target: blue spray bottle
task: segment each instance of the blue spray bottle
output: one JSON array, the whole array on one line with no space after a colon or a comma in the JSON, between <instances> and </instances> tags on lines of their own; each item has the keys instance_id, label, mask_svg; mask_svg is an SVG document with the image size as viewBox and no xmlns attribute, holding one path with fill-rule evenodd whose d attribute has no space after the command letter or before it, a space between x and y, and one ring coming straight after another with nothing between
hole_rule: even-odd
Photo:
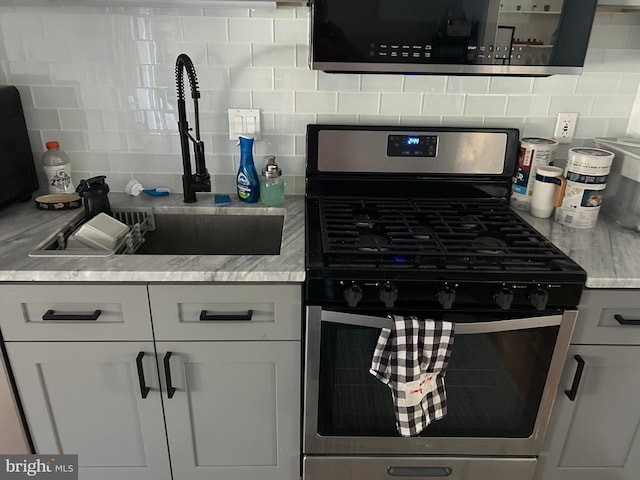
<instances>
[{"instance_id":1,"label":"blue spray bottle","mask_svg":"<svg viewBox=\"0 0 640 480\"><path fill-rule=\"evenodd\" d=\"M239 168L236 179L237 181L237 193L240 200L249 203L257 202L260 197L260 189L259 178L256 171L253 158L253 146L254 138L239 136L240 153L241 155Z\"/></svg>"}]
</instances>

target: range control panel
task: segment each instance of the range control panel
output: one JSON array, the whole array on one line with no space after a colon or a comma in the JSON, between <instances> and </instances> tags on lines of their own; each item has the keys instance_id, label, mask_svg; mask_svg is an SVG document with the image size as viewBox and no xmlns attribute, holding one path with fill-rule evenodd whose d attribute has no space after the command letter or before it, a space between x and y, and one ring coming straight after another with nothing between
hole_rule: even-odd
<instances>
[{"instance_id":1,"label":"range control panel","mask_svg":"<svg viewBox=\"0 0 640 480\"><path fill-rule=\"evenodd\" d=\"M389 135L387 141L387 156L392 157L436 157L438 149L438 137L434 135Z\"/></svg>"}]
</instances>

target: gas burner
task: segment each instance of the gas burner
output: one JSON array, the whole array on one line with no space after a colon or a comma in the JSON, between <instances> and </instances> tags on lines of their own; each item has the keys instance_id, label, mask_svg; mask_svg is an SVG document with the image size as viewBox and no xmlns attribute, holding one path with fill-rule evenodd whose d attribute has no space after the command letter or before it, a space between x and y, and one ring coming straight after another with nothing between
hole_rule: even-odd
<instances>
[{"instance_id":1,"label":"gas burner","mask_svg":"<svg viewBox=\"0 0 640 480\"><path fill-rule=\"evenodd\" d=\"M387 239L381 236L372 234L366 234L360 236L360 240L357 246L358 250L362 252L384 252L388 250L389 243Z\"/></svg>"},{"instance_id":2,"label":"gas burner","mask_svg":"<svg viewBox=\"0 0 640 480\"><path fill-rule=\"evenodd\" d=\"M471 230L476 229L480 227L480 221L478 217L474 215L463 215L460 219L458 226L464 229Z\"/></svg>"},{"instance_id":3,"label":"gas burner","mask_svg":"<svg viewBox=\"0 0 640 480\"><path fill-rule=\"evenodd\" d=\"M477 253L495 255L507 252L507 247L506 243L502 240L496 238L490 237L478 237L472 240L472 247Z\"/></svg>"},{"instance_id":4,"label":"gas burner","mask_svg":"<svg viewBox=\"0 0 640 480\"><path fill-rule=\"evenodd\" d=\"M375 223L368 214L356 214L353 218L353 224L358 227L371 229L374 227Z\"/></svg>"},{"instance_id":5,"label":"gas burner","mask_svg":"<svg viewBox=\"0 0 640 480\"><path fill-rule=\"evenodd\" d=\"M431 240L435 238L433 230L427 227L419 226L415 227L409 227L409 232L411 236L415 239L420 240Z\"/></svg>"}]
</instances>

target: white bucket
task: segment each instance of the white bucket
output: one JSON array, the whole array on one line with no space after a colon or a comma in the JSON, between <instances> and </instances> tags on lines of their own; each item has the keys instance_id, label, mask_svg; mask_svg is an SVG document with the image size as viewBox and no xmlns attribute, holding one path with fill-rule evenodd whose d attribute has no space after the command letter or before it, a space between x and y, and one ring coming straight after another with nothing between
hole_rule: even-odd
<instances>
[{"instance_id":1,"label":"white bucket","mask_svg":"<svg viewBox=\"0 0 640 480\"><path fill-rule=\"evenodd\" d=\"M554 140L544 138L528 137L520 139L520 148L518 161L512 181L511 204L513 207L524 210L529 210L530 206L533 187L537 168L543 166L547 166L552 162L554 153L559 143Z\"/></svg>"},{"instance_id":2,"label":"white bucket","mask_svg":"<svg viewBox=\"0 0 640 480\"><path fill-rule=\"evenodd\" d=\"M592 228L596 224L614 154L606 150L594 148L571 148L569 152L565 174L567 181L566 188L561 206L556 208L555 219L558 223L575 228Z\"/></svg>"}]
</instances>

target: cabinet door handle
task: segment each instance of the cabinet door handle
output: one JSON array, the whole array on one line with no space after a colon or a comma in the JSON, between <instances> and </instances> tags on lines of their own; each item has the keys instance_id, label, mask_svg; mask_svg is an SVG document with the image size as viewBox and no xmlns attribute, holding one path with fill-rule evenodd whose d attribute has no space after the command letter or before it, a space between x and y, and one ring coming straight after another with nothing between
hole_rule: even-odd
<instances>
[{"instance_id":1,"label":"cabinet door handle","mask_svg":"<svg viewBox=\"0 0 640 480\"><path fill-rule=\"evenodd\" d=\"M387 473L389 476L404 477L427 477L431 478L436 477L446 477L452 475L453 469L449 467L396 467L392 466L387 468Z\"/></svg>"},{"instance_id":2,"label":"cabinet door handle","mask_svg":"<svg viewBox=\"0 0 640 480\"><path fill-rule=\"evenodd\" d=\"M640 326L640 319L632 319L626 318L619 314L614 314L614 319L618 321L619 324L627 326Z\"/></svg>"},{"instance_id":3,"label":"cabinet door handle","mask_svg":"<svg viewBox=\"0 0 640 480\"><path fill-rule=\"evenodd\" d=\"M143 351L138 353L136 360L136 363L139 382L141 393L141 398L143 399L147 398L148 392L149 394L150 388L146 384L145 380L143 367L142 360L145 354Z\"/></svg>"},{"instance_id":4,"label":"cabinet door handle","mask_svg":"<svg viewBox=\"0 0 640 480\"><path fill-rule=\"evenodd\" d=\"M165 355L163 360L165 377L166 381L168 398L170 399L175 395L176 389L172 384L171 374L170 367L170 359L172 355L172 352L167 352Z\"/></svg>"},{"instance_id":5,"label":"cabinet door handle","mask_svg":"<svg viewBox=\"0 0 640 480\"><path fill-rule=\"evenodd\" d=\"M574 359L576 360L578 364L574 377L571 388L571 390L566 390L565 393L570 400L575 401L576 396L583 372L585 364L584 359L579 355L574 355Z\"/></svg>"},{"instance_id":6,"label":"cabinet door handle","mask_svg":"<svg viewBox=\"0 0 640 480\"><path fill-rule=\"evenodd\" d=\"M209 314L206 310L202 310L200 314L200 321L250 321L252 318L253 310L247 310L246 314L242 313L237 314L231 313L217 313Z\"/></svg>"},{"instance_id":7,"label":"cabinet door handle","mask_svg":"<svg viewBox=\"0 0 640 480\"><path fill-rule=\"evenodd\" d=\"M98 319L101 314L101 310L97 309L93 313L83 314L73 314L61 313L57 314L52 310L48 310L42 317L42 321L94 321Z\"/></svg>"}]
</instances>

